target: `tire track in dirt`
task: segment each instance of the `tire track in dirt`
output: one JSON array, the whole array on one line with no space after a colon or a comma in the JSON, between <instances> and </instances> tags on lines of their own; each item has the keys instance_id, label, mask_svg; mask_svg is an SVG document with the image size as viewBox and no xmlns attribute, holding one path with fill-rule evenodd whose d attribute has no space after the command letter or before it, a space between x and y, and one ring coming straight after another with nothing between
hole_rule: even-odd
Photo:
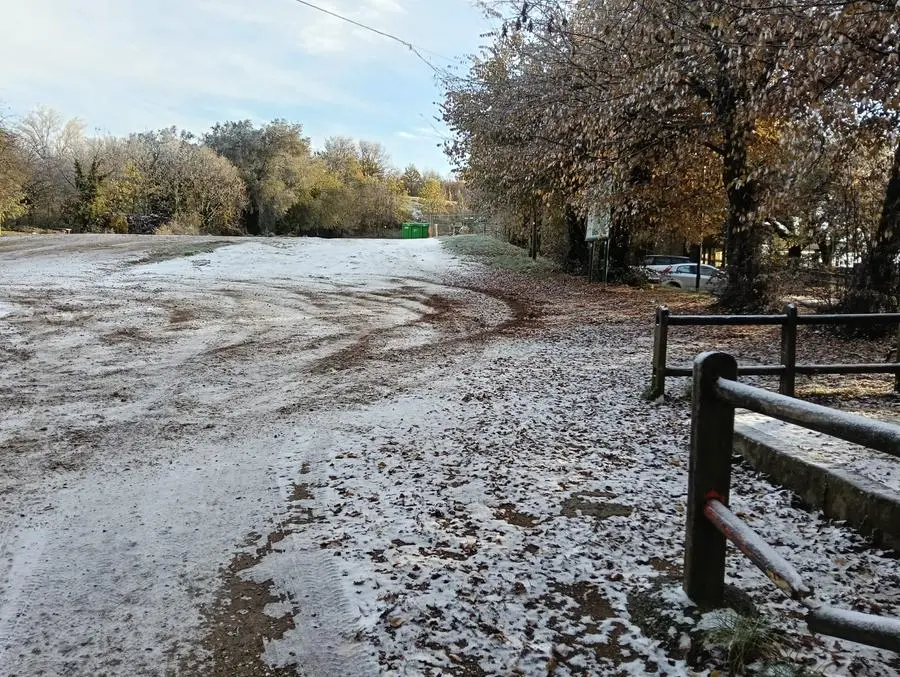
<instances>
[{"instance_id":1,"label":"tire track in dirt","mask_svg":"<svg viewBox=\"0 0 900 677\"><path fill-rule=\"evenodd\" d=\"M299 673L307 677L331 677L335 675L351 675L362 677L379 674L378 664L370 647L362 642L358 614L354 614L348 599L346 575L338 569L335 547L341 539L335 539L324 519L326 507L321 490L328 485L327 462L331 455L328 449L336 443L333 432L319 429L315 432L307 447L301 480L296 483L282 483L282 495L292 506L280 546L247 573L254 579L272 581L274 589L293 603L293 627L280 638L267 644L265 654L266 662L275 667L295 666Z\"/></svg>"},{"instance_id":2,"label":"tire track in dirt","mask_svg":"<svg viewBox=\"0 0 900 677\"><path fill-rule=\"evenodd\" d=\"M454 351L466 337L507 318L507 305L491 301L474 320L463 312L474 296L455 306L452 291L435 283L403 283L403 290L382 289L379 279L372 294L333 285L323 293L301 294L305 280L297 280L296 300L255 281L182 282L167 275L97 281L97 273L84 288L60 289L15 321L40 345L32 375L14 375L33 397L20 405L16 427L28 431L36 452L51 439L73 448L70 431L88 435L80 468L62 468L54 475L71 481L60 511L34 521L46 524L46 535L29 525L4 525L40 542L15 544L21 591L13 595L3 590L4 637L20 655L9 658L0 674L66 671L76 674L94 669L116 674L161 674L167 660L172 668L194 637L176 630L191 627L191 602L223 582L215 573L222 563L225 585L255 585L247 611L256 615L264 631L253 636L256 664L263 649L273 665L298 666L305 675L378 674L370 649L355 639L360 620L338 563L333 535L311 517L328 514L330 502L324 450L308 449L311 479L305 497L291 501L293 476L264 490L243 477L282 452L261 431L267 424L284 425L275 411L292 395L321 408L341 405L328 399L333 392L374 399L398 388L396 371L407 384L418 380L408 355L421 348L423 359ZM199 509L249 497L249 487L273 520L257 552L228 563L228 554L241 539L229 540L265 523L262 519L222 533L235 511L225 507L222 517L198 515ZM374 379L364 371L351 377L312 373L310 365L359 340L370 342ZM240 471L221 477L199 461L197 442L233 451L235 437L259 445ZM40 497L56 495L34 464L13 494L22 508L25 484L40 486ZM233 459L208 448L208 461L232 465ZM441 340L435 345L416 344L428 331ZM225 283L237 290L229 303L220 287ZM224 561L210 561L225 540ZM319 341L323 352L309 350L308 339ZM171 584L172 591L161 597L157 584ZM307 318L314 327L311 337L302 327ZM115 504L121 508L102 514L100 507ZM264 665L258 674L274 674L275 667ZM333 442L320 436L315 444L326 447ZM128 662L112 664L123 651ZM94 637L95 645L83 646L86 637ZM148 466L161 467L158 479ZM287 503L294 507L281 522ZM182 533L199 525L198 534ZM235 633L249 630L238 622ZM72 632L59 631L70 621ZM141 512L129 512L137 501Z\"/></svg>"},{"instance_id":3,"label":"tire track in dirt","mask_svg":"<svg viewBox=\"0 0 900 677\"><path fill-rule=\"evenodd\" d=\"M536 328L540 319L530 304L486 289L453 285L436 286L431 281L410 279L432 287L430 293L423 296L421 287L406 286L401 290L376 293L378 297L409 298L410 294L429 311L403 324L369 330L343 346L316 360L307 372L315 376L349 373L348 377L330 381L314 396L278 408L278 415L289 416L339 404L362 404L378 398L378 387L390 382L393 395L411 386L421 364L440 359L454 359L473 347L487 346L494 338L515 333L526 327ZM416 334L423 331L433 334L432 340L424 341Z\"/></svg>"},{"instance_id":4,"label":"tire track in dirt","mask_svg":"<svg viewBox=\"0 0 900 677\"><path fill-rule=\"evenodd\" d=\"M276 667L295 666L300 674L310 677L331 677L335 675L353 675L361 677L379 674L377 663L367 644L362 643L358 636L356 617L350 612L343 586L343 579L329 549L323 549L308 533L297 532L285 538L284 550L272 553L248 573L253 577L273 579L276 589L289 585L293 589L302 591L295 600L293 627L281 637L267 644L265 654L267 663Z\"/></svg>"},{"instance_id":5,"label":"tire track in dirt","mask_svg":"<svg viewBox=\"0 0 900 677\"><path fill-rule=\"evenodd\" d=\"M17 650L21 649L16 640L18 628L27 616L32 601L40 595L42 581L32 573L37 569L46 544L45 530L32 530L27 534L28 538L14 543L11 538L12 522L4 524L2 546L0 556L4 559L0 590L3 590L3 603L0 607L0 674L13 675L21 664L22 656L15 655Z\"/></svg>"},{"instance_id":6,"label":"tire track in dirt","mask_svg":"<svg viewBox=\"0 0 900 677\"><path fill-rule=\"evenodd\" d=\"M182 664L179 674L184 676L199 675L206 677L277 677L300 674L306 677L357 676L378 675L378 667L372 652L360 641L355 627L358 620L351 612L344 583L330 550L320 545L326 535L318 525L324 521L325 506L313 496L312 486L327 483L327 479L310 468L324 466L333 437L329 430L313 430L302 444L306 448L298 481L288 472L279 473L273 470L269 509L274 517L266 536L250 535L248 549L236 555L223 573L223 584L213 605L203 612L207 629L202 645L208 655L204 660L194 655Z\"/></svg>"}]
</instances>

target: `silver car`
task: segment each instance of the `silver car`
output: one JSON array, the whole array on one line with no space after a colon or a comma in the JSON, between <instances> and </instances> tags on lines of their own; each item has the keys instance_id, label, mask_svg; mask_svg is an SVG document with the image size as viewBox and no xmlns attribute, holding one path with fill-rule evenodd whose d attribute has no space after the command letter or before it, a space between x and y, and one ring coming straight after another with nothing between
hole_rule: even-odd
<instances>
[{"instance_id":1,"label":"silver car","mask_svg":"<svg viewBox=\"0 0 900 677\"><path fill-rule=\"evenodd\" d=\"M644 257L643 262L643 267L654 272L659 273L671 266L679 264L691 262L689 257L669 255L649 255Z\"/></svg>"},{"instance_id":2,"label":"silver car","mask_svg":"<svg viewBox=\"0 0 900 677\"><path fill-rule=\"evenodd\" d=\"M670 255L647 255L644 258L641 266L634 266L635 271L644 277L649 282L655 284L661 281L660 275L663 270L670 267L675 264L686 263L690 262L689 257Z\"/></svg>"},{"instance_id":3,"label":"silver car","mask_svg":"<svg viewBox=\"0 0 900 677\"><path fill-rule=\"evenodd\" d=\"M661 285L692 290L696 288L697 276L697 263L672 265L661 271ZM700 290L716 290L724 284L725 278L724 271L709 265L700 265Z\"/></svg>"}]
</instances>

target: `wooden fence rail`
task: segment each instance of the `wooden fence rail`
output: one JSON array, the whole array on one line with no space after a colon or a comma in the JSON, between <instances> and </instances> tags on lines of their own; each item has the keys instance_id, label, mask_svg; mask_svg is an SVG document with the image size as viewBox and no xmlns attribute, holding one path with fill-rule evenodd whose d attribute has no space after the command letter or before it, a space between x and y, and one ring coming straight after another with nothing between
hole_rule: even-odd
<instances>
[{"instance_id":1,"label":"wooden fence rail","mask_svg":"<svg viewBox=\"0 0 900 677\"><path fill-rule=\"evenodd\" d=\"M664 395L666 377L687 377L693 375L690 367L671 367L667 365L668 332L670 327L679 326L781 326L780 365L738 365L738 375L776 375L780 377L779 392L784 395L794 396L797 375L837 374L862 374L895 373L895 391L900 392L900 348L896 351L895 362L848 364L797 364L797 327L804 325L844 325L867 326L890 324L897 324L898 348L900 347L900 313L799 315L795 305L788 304L783 315L741 315L735 316L671 315L667 307L661 306L657 308L655 320L652 374L649 395L652 400Z\"/></svg>"},{"instance_id":2,"label":"wooden fence rail","mask_svg":"<svg viewBox=\"0 0 900 677\"><path fill-rule=\"evenodd\" d=\"M729 509L735 407L742 407L900 457L900 426L894 425L831 409L736 382L738 366L734 357L724 353L708 352L698 356L693 363L692 425L688 487L683 588L688 596L702 608L722 607L725 587L726 544L729 540L788 595L807 608L807 626L815 632L900 652L900 619L882 617L828 607L815 599L814 590L787 561Z\"/></svg>"}]
</instances>

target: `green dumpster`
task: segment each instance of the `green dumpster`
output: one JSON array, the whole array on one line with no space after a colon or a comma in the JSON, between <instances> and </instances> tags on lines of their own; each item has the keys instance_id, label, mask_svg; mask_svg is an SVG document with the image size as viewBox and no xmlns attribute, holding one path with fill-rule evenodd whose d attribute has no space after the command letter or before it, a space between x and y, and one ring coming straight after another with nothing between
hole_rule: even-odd
<instances>
[{"instance_id":1,"label":"green dumpster","mask_svg":"<svg viewBox=\"0 0 900 677\"><path fill-rule=\"evenodd\" d=\"M402 239L414 239L429 238L429 223L402 223Z\"/></svg>"}]
</instances>

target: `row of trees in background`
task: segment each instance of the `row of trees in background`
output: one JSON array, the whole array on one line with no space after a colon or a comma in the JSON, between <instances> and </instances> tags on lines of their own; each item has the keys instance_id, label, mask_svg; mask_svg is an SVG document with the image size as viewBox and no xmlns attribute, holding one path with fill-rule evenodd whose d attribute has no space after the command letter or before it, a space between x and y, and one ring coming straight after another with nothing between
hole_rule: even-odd
<instances>
[{"instance_id":1,"label":"row of trees in background","mask_svg":"<svg viewBox=\"0 0 900 677\"><path fill-rule=\"evenodd\" d=\"M900 14L896 0L857 2L790 0L773 3L760 0L511 0L483 4L504 25L465 77L448 77L443 118L456 134L447 149L479 203L502 213L514 238L538 226L544 250L563 258L583 258L584 217L593 206L611 213L613 256L624 267L628 253L667 238L689 243L715 241L724 249L729 276L723 303L738 311L768 307L774 297L771 259L779 244L817 247L824 263L862 261L845 303L852 310L897 310L900 305L900 133Z\"/></svg>"},{"instance_id":2,"label":"row of trees in background","mask_svg":"<svg viewBox=\"0 0 900 677\"><path fill-rule=\"evenodd\" d=\"M201 137L173 128L121 137L88 137L80 120L64 120L58 113L41 107L17 122L0 120L0 224L47 228L70 228L76 232L153 232L223 234L323 235L384 234L398 228L403 221L462 208L466 197L464 184L409 165L403 173L392 168L386 148L376 143L335 136L326 140L322 149L314 152L300 125L279 119L261 126L245 121L219 123Z\"/></svg>"}]
</instances>

